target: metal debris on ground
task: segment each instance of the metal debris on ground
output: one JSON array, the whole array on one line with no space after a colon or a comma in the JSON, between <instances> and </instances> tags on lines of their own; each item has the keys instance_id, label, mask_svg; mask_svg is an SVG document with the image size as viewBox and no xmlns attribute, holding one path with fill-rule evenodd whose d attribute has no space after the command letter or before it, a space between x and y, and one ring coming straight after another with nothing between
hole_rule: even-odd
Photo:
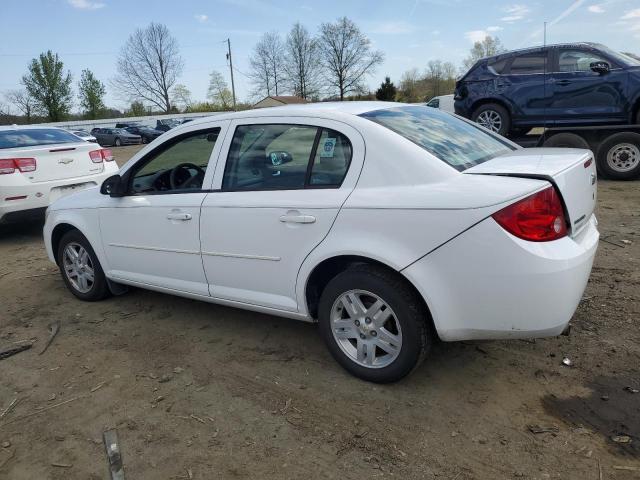
<instances>
[{"instance_id":1,"label":"metal debris on ground","mask_svg":"<svg viewBox=\"0 0 640 480\"><path fill-rule=\"evenodd\" d=\"M18 402L18 398L16 397L5 410L1 413L0 414L0 419L1 419L13 410L13 409Z\"/></svg>"},{"instance_id":2,"label":"metal debris on ground","mask_svg":"<svg viewBox=\"0 0 640 480\"><path fill-rule=\"evenodd\" d=\"M617 443L621 443L625 444L630 443L632 442L632 438L630 436L626 435L616 435L611 437L611 440Z\"/></svg>"},{"instance_id":3,"label":"metal debris on ground","mask_svg":"<svg viewBox=\"0 0 640 480\"><path fill-rule=\"evenodd\" d=\"M53 323L49 325L49 337L47 341L44 345L42 349L40 350L39 355L42 355L48 348L57 334L60 328L60 322L58 321Z\"/></svg>"},{"instance_id":4,"label":"metal debris on ground","mask_svg":"<svg viewBox=\"0 0 640 480\"><path fill-rule=\"evenodd\" d=\"M640 466L613 466L613 469L616 470L629 471L640 472Z\"/></svg>"},{"instance_id":5,"label":"metal debris on ground","mask_svg":"<svg viewBox=\"0 0 640 480\"><path fill-rule=\"evenodd\" d=\"M556 426L550 425L552 426L542 426L534 424L529 424L528 428L530 432L535 434L548 433L558 433L560 429Z\"/></svg>"},{"instance_id":6,"label":"metal debris on ground","mask_svg":"<svg viewBox=\"0 0 640 480\"><path fill-rule=\"evenodd\" d=\"M22 345L21 345L14 347L13 347L0 351L0 360L2 360L10 357L16 354L24 351L29 349L34 345L31 343L27 343Z\"/></svg>"},{"instance_id":7,"label":"metal debris on ground","mask_svg":"<svg viewBox=\"0 0 640 480\"><path fill-rule=\"evenodd\" d=\"M124 480L124 473L123 460L119 442L118 440L117 431L114 429L103 432L103 439L109 464L109 468L112 480Z\"/></svg>"},{"instance_id":8,"label":"metal debris on ground","mask_svg":"<svg viewBox=\"0 0 640 480\"><path fill-rule=\"evenodd\" d=\"M74 465L70 464L57 462L54 462L50 464L54 467L65 468L70 468Z\"/></svg>"},{"instance_id":9,"label":"metal debris on ground","mask_svg":"<svg viewBox=\"0 0 640 480\"><path fill-rule=\"evenodd\" d=\"M562 361L562 364L569 367L573 366L573 362L567 357L564 357Z\"/></svg>"},{"instance_id":10,"label":"metal debris on ground","mask_svg":"<svg viewBox=\"0 0 640 480\"><path fill-rule=\"evenodd\" d=\"M639 393L640 390L634 388L630 386L627 386L623 389L626 391L630 393L635 394Z\"/></svg>"}]
</instances>

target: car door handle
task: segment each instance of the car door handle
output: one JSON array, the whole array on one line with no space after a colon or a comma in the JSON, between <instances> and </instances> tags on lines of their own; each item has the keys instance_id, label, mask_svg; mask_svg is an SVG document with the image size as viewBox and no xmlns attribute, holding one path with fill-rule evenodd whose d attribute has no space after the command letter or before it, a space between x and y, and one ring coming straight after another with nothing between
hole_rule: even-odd
<instances>
[{"instance_id":1,"label":"car door handle","mask_svg":"<svg viewBox=\"0 0 640 480\"><path fill-rule=\"evenodd\" d=\"M172 220L187 221L192 219L192 215L188 213L174 212L167 214L167 219Z\"/></svg>"},{"instance_id":2,"label":"car door handle","mask_svg":"<svg viewBox=\"0 0 640 480\"><path fill-rule=\"evenodd\" d=\"M280 222L291 223L295 223L308 224L313 223L317 220L314 216L308 215L283 215L279 217Z\"/></svg>"},{"instance_id":3,"label":"car door handle","mask_svg":"<svg viewBox=\"0 0 640 480\"><path fill-rule=\"evenodd\" d=\"M571 81L567 80L560 80L555 82L556 84L557 85L562 86L566 86L571 84Z\"/></svg>"}]
</instances>

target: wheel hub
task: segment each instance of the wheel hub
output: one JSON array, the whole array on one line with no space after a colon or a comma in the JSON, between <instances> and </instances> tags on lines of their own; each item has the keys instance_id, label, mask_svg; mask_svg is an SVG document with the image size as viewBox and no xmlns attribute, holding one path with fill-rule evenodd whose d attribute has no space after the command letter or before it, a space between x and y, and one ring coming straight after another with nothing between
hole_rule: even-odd
<instances>
[{"instance_id":1,"label":"wheel hub","mask_svg":"<svg viewBox=\"0 0 640 480\"><path fill-rule=\"evenodd\" d=\"M640 149L637 145L630 143L621 143L612 147L607 154L607 162L610 168L618 172L627 172L636 168L640 162Z\"/></svg>"}]
</instances>

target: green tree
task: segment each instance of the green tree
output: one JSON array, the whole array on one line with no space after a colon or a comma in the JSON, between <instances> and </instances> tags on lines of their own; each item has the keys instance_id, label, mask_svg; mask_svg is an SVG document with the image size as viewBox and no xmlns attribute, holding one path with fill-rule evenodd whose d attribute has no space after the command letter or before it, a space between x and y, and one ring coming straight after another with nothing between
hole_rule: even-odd
<instances>
[{"instance_id":1,"label":"green tree","mask_svg":"<svg viewBox=\"0 0 640 480\"><path fill-rule=\"evenodd\" d=\"M144 104L140 101L133 101L130 106L130 108L128 112L127 111L128 116L134 117L143 116L147 115L147 110Z\"/></svg>"},{"instance_id":2,"label":"green tree","mask_svg":"<svg viewBox=\"0 0 640 480\"><path fill-rule=\"evenodd\" d=\"M49 50L45 53L40 54L39 58L32 60L28 67L28 73L22 77L22 82L28 93L35 101L36 109L47 115L48 119L53 122L63 120L69 113L72 103L72 92L71 88L72 78L70 71L64 72L64 65L58 55Z\"/></svg>"},{"instance_id":3,"label":"green tree","mask_svg":"<svg viewBox=\"0 0 640 480\"><path fill-rule=\"evenodd\" d=\"M377 90L375 95L377 100L384 101L394 101L396 96L397 90L395 86L388 76L387 76L384 81L381 85L379 89Z\"/></svg>"},{"instance_id":4,"label":"green tree","mask_svg":"<svg viewBox=\"0 0 640 480\"><path fill-rule=\"evenodd\" d=\"M232 110L233 101L232 92L229 90L228 85L221 73L214 71L210 74L210 81L207 96L211 103L221 110Z\"/></svg>"},{"instance_id":5,"label":"green tree","mask_svg":"<svg viewBox=\"0 0 640 480\"><path fill-rule=\"evenodd\" d=\"M473 66L476 62L482 58L498 54L504 52L505 49L498 37L487 36L481 41L476 41L470 51L470 55L464 61L464 66L467 70Z\"/></svg>"},{"instance_id":6,"label":"green tree","mask_svg":"<svg viewBox=\"0 0 640 480\"><path fill-rule=\"evenodd\" d=\"M172 94L172 105L183 109L184 111L188 110L192 102L191 93L185 85L181 84L177 84L173 87Z\"/></svg>"},{"instance_id":7,"label":"green tree","mask_svg":"<svg viewBox=\"0 0 640 480\"><path fill-rule=\"evenodd\" d=\"M87 119L97 119L105 107L103 100L103 98L106 93L105 87L103 83L95 77L93 73L88 69L84 69L82 72L80 81L78 85L80 104L84 111Z\"/></svg>"}]
</instances>

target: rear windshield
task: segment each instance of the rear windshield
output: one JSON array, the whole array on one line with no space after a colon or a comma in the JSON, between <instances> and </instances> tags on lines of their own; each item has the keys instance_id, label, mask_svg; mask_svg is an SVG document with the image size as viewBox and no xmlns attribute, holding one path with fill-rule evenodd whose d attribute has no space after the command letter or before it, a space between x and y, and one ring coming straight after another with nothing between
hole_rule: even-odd
<instances>
[{"instance_id":1,"label":"rear windshield","mask_svg":"<svg viewBox=\"0 0 640 480\"><path fill-rule=\"evenodd\" d=\"M17 129L15 130L8 130L0 131L0 149L27 147L46 145L50 145L66 143L76 143L79 141L77 137L69 132L59 129Z\"/></svg>"},{"instance_id":2,"label":"rear windshield","mask_svg":"<svg viewBox=\"0 0 640 480\"><path fill-rule=\"evenodd\" d=\"M437 109L420 106L405 106L396 108L377 110L361 114L361 116L379 124L410 140L430 153L459 171L463 171L474 166L516 149L496 136L486 132L472 123L463 120Z\"/></svg>"}]
</instances>

